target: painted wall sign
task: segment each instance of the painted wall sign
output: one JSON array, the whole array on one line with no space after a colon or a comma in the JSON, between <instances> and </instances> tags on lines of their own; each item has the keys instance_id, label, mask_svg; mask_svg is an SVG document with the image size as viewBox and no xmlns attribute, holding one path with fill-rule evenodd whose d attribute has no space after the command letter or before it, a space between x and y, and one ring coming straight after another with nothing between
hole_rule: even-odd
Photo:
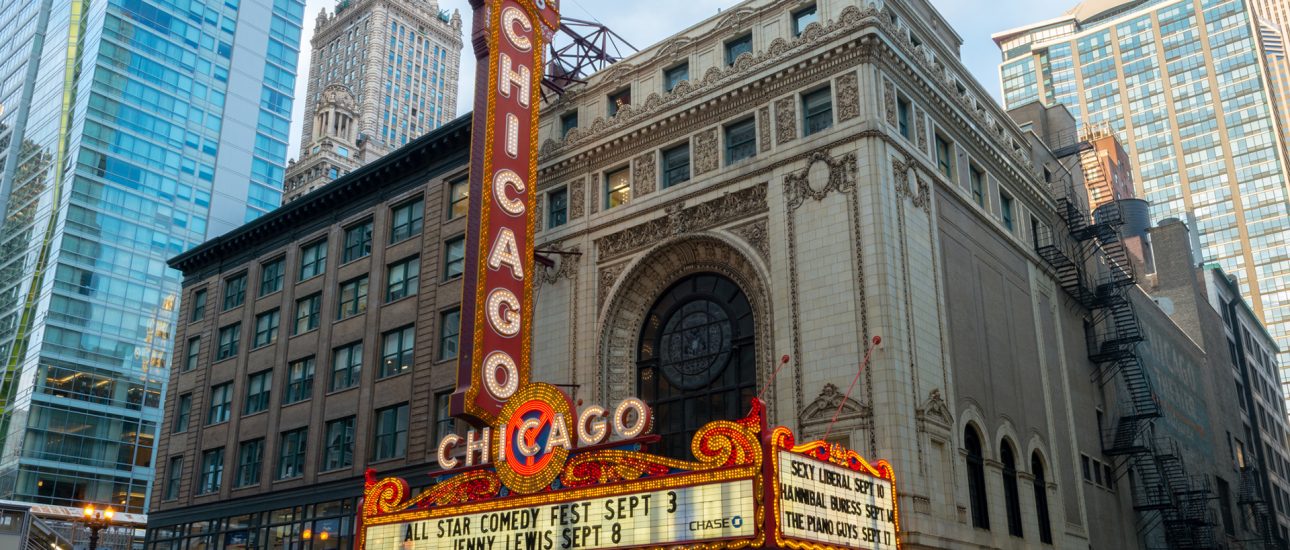
<instances>
[{"instance_id":1,"label":"painted wall sign","mask_svg":"<svg viewBox=\"0 0 1290 550\"><path fill-rule=\"evenodd\" d=\"M501 506L494 510L386 525L370 529L367 539L370 547L408 550L593 550L607 548L683 544L755 536L755 510L753 480L734 481L569 501L524 508Z\"/></svg>"},{"instance_id":2,"label":"painted wall sign","mask_svg":"<svg viewBox=\"0 0 1290 550\"><path fill-rule=\"evenodd\" d=\"M474 9L473 42L478 60L470 171L469 211L466 246L457 388L452 397L453 413L481 427L494 424L505 402L529 382L531 347L533 244L535 226L538 122L544 46L559 25L558 0L470 0Z\"/></svg>"}]
</instances>

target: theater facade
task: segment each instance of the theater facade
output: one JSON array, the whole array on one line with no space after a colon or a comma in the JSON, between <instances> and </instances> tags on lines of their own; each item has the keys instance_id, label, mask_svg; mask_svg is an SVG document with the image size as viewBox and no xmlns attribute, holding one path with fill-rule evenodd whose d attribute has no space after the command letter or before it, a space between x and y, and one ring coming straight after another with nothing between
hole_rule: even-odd
<instances>
[{"instance_id":1,"label":"theater facade","mask_svg":"<svg viewBox=\"0 0 1290 550\"><path fill-rule=\"evenodd\" d=\"M470 121L466 116L228 235L171 260L186 278L149 526L149 548L402 548L471 550L694 546L704 548L1130 547L1142 542L1126 465L1104 453L1104 426L1119 420L1123 389L1092 381L1087 336L1099 318L1068 292L1040 246L1068 228L1053 190L1081 184L1034 128L1015 125L957 59L961 39L925 0L748 0L627 58L541 106L530 229L540 262L530 263L532 330L526 383L489 389L512 397L484 423L454 417L461 339L477 336L460 328L480 285L462 285L470 256ZM1228 431L1217 392L1202 392L1194 406L1209 413L1195 444L1214 458L1205 475L1238 485L1221 433ZM536 448L525 419L558 415L570 444Z\"/></svg>"}]
</instances>

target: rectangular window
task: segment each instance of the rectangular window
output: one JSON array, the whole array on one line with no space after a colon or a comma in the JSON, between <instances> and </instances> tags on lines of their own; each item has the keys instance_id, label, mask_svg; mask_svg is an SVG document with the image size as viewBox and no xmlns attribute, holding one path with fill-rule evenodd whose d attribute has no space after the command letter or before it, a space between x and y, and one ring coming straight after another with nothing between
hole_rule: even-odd
<instances>
[{"instance_id":1,"label":"rectangular window","mask_svg":"<svg viewBox=\"0 0 1290 550\"><path fill-rule=\"evenodd\" d=\"M405 456L406 452L408 425L408 406L406 403L377 410L376 415L375 437L373 451L373 460L377 461Z\"/></svg>"},{"instance_id":2,"label":"rectangular window","mask_svg":"<svg viewBox=\"0 0 1290 550\"><path fill-rule=\"evenodd\" d=\"M182 474L183 456L176 456L170 458L167 471L167 479L165 493L165 500L173 500L178 498L179 487L182 479Z\"/></svg>"},{"instance_id":3,"label":"rectangular window","mask_svg":"<svg viewBox=\"0 0 1290 550\"><path fill-rule=\"evenodd\" d=\"M444 280L449 280L462 275L464 268L464 261L465 245L463 237L456 237L445 242L444 263Z\"/></svg>"},{"instance_id":4,"label":"rectangular window","mask_svg":"<svg viewBox=\"0 0 1290 550\"><path fill-rule=\"evenodd\" d=\"M204 289L193 292L193 302L190 315L190 322L195 322L203 319L204 318L207 301L207 291Z\"/></svg>"},{"instance_id":5,"label":"rectangular window","mask_svg":"<svg viewBox=\"0 0 1290 550\"><path fill-rule=\"evenodd\" d=\"M301 281L306 280L324 273L326 267L327 245L326 240L322 240L302 247L299 280Z\"/></svg>"},{"instance_id":6,"label":"rectangular window","mask_svg":"<svg viewBox=\"0 0 1290 550\"><path fill-rule=\"evenodd\" d=\"M355 417L351 416L327 422L323 470L328 471L349 467L353 465L353 450Z\"/></svg>"},{"instance_id":7,"label":"rectangular window","mask_svg":"<svg viewBox=\"0 0 1290 550\"><path fill-rule=\"evenodd\" d=\"M608 95L608 117L614 117L622 106L631 105L631 93L630 86Z\"/></svg>"},{"instance_id":8,"label":"rectangular window","mask_svg":"<svg viewBox=\"0 0 1290 550\"><path fill-rule=\"evenodd\" d=\"M413 354L415 331L412 325L383 334L383 356L378 378L383 378L403 373L411 369L413 362Z\"/></svg>"},{"instance_id":9,"label":"rectangular window","mask_svg":"<svg viewBox=\"0 0 1290 550\"><path fill-rule=\"evenodd\" d=\"M344 239L344 249L342 255L342 263L347 263L370 255L371 251L372 231L373 225L370 220L361 224L346 229Z\"/></svg>"},{"instance_id":10,"label":"rectangular window","mask_svg":"<svg viewBox=\"0 0 1290 550\"><path fill-rule=\"evenodd\" d=\"M259 485L263 459L264 438L259 438L253 440L242 442L239 447L236 487L245 487Z\"/></svg>"},{"instance_id":11,"label":"rectangular window","mask_svg":"<svg viewBox=\"0 0 1290 550\"><path fill-rule=\"evenodd\" d=\"M547 229L561 226L567 224L568 192L566 188L561 188L551 191L547 196Z\"/></svg>"},{"instance_id":12,"label":"rectangular window","mask_svg":"<svg viewBox=\"0 0 1290 550\"><path fill-rule=\"evenodd\" d=\"M186 372L196 369L198 365L200 354L200 337L193 337L188 340L186 348L186 357L183 371Z\"/></svg>"},{"instance_id":13,"label":"rectangular window","mask_svg":"<svg viewBox=\"0 0 1290 550\"><path fill-rule=\"evenodd\" d=\"M367 300L369 281L369 277L365 275L355 279L341 283L339 289L339 302L337 310L337 319L342 319L354 316L365 312L367 307Z\"/></svg>"},{"instance_id":14,"label":"rectangular window","mask_svg":"<svg viewBox=\"0 0 1290 550\"><path fill-rule=\"evenodd\" d=\"M289 479L303 476L307 446L307 428L300 428L282 433L278 460L277 479Z\"/></svg>"},{"instance_id":15,"label":"rectangular window","mask_svg":"<svg viewBox=\"0 0 1290 550\"><path fill-rule=\"evenodd\" d=\"M439 360L444 360L454 358L458 355L458 341L460 326L460 309L454 309L441 314L440 321L439 348L438 356Z\"/></svg>"},{"instance_id":16,"label":"rectangular window","mask_svg":"<svg viewBox=\"0 0 1290 550\"><path fill-rule=\"evenodd\" d=\"M261 269L261 278L259 292L259 296L265 296L281 290L283 285L285 272L285 258L279 258L262 264Z\"/></svg>"},{"instance_id":17,"label":"rectangular window","mask_svg":"<svg viewBox=\"0 0 1290 550\"><path fill-rule=\"evenodd\" d=\"M419 198L410 202L394 207L392 214L392 223L390 240L391 244L403 241L416 235L422 231L422 224L424 211L423 200Z\"/></svg>"},{"instance_id":18,"label":"rectangular window","mask_svg":"<svg viewBox=\"0 0 1290 550\"><path fill-rule=\"evenodd\" d=\"M792 13L793 33L795 37L801 35L809 24L819 21L817 6L813 5L798 10Z\"/></svg>"},{"instance_id":19,"label":"rectangular window","mask_svg":"<svg viewBox=\"0 0 1290 550\"><path fill-rule=\"evenodd\" d=\"M256 317L256 331L253 344L255 348L271 344L276 340L280 321L278 308L261 314Z\"/></svg>"},{"instance_id":20,"label":"rectangular window","mask_svg":"<svg viewBox=\"0 0 1290 550\"><path fill-rule=\"evenodd\" d=\"M315 361L313 357L309 357L290 363L288 373L288 382L286 388L286 393L283 399L283 405L294 403L308 399L312 396L315 370Z\"/></svg>"},{"instance_id":21,"label":"rectangular window","mask_svg":"<svg viewBox=\"0 0 1290 550\"><path fill-rule=\"evenodd\" d=\"M463 178L449 183L449 204L448 219L456 219L465 216L468 212L469 183L468 179Z\"/></svg>"},{"instance_id":22,"label":"rectangular window","mask_svg":"<svg viewBox=\"0 0 1290 550\"><path fill-rule=\"evenodd\" d=\"M403 298L417 293L419 281L419 257L413 257L389 266L387 274L387 285L386 298L387 302Z\"/></svg>"},{"instance_id":23,"label":"rectangular window","mask_svg":"<svg viewBox=\"0 0 1290 550\"><path fill-rule=\"evenodd\" d=\"M561 138L568 136L569 131L577 127L578 123L578 115L577 110L563 114L560 118L561 128Z\"/></svg>"},{"instance_id":24,"label":"rectangular window","mask_svg":"<svg viewBox=\"0 0 1290 550\"><path fill-rule=\"evenodd\" d=\"M1000 207L1003 224L1009 231L1013 231L1014 225L1013 198L1007 194L1000 191Z\"/></svg>"},{"instance_id":25,"label":"rectangular window","mask_svg":"<svg viewBox=\"0 0 1290 550\"><path fill-rule=\"evenodd\" d=\"M355 386L360 382L363 348L361 341L333 349L333 362L331 378L330 391L335 391Z\"/></svg>"},{"instance_id":26,"label":"rectangular window","mask_svg":"<svg viewBox=\"0 0 1290 550\"><path fill-rule=\"evenodd\" d=\"M756 156L756 142L755 119L750 117L741 121L733 123L725 127L726 156L726 164L729 165Z\"/></svg>"},{"instance_id":27,"label":"rectangular window","mask_svg":"<svg viewBox=\"0 0 1290 550\"><path fill-rule=\"evenodd\" d=\"M630 199L630 175L628 169L625 167L605 174L605 198L604 209L610 209L627 203Z\"/></svg>"},{"instance_id":28,"label":"rectangular window","mask_svg":"<svg viewBox=\"0 0 1290 550\"><path fill-rule=\"evenodd\" d=\"M1088 482L1092 482L1093 480L1091 468L1090 458L1086 455L1081 455L1081 466L1083 479Z\"/></svg>"},{"instance_id":29,"label":"rectangular window","mask_svg":"<svg viewBox=\"0 0 1290 550\"><path fill-rule=\"evenodd\" d=\"M272 379L273 371L272 369L253 374L248 377L247 392L244 410L244 414L248 415L260 412L268 409L272 384Z\"/></svg>"},{"instance_id":30,"label":"rectangular window","mask_svg":"<svg viewBox=\"0 0 1290 550\"><path fill-rule=\"evenodd\" d=\"M191 413L192 403L192 393L185 393L180 396L176 406L176 410L172 425L172 433L181 433L187 431Z\"/></svg>"},{"instance_id":31,"label":"rectangular window","mask_svg":"<svg viewBox=\"0 0 1290 550\"><path fill-rule=\"evenodd\" d=\"M953 180L953 169L954 163L953 146L949 140L937 132L934 137L936 158L938 169L947 179Z\"/></svg>"},{"instance_id":32,"label":"rectangular window","mask_svg":"<svg viewBox=\"0 0 1290 550\"><path fill-rule=\"evenodd\" d=\"M221 328L219 332L219 344L216 359L217 361L227 359L234 356L238 353L240 337L240 323L234 323L234 324Z\"/></svg>"},{"instance_id":33,"label":"rectangular window","mask_svg":"<svg viewBox=\"0 0 1290 550\"><path fill-rule=\"evenodd\" d=\"M446 391L435 394L435 441L440 441L446 436L455 433L455 420L451 413L450 403L451 399L451 391Z\"/></svg>"},{"instance_id":34,"label":"rectangular window","mask_svg":"<svg viewBox=\"0 0 1290 550\"><path fill-rule=\"evenodd\" d=\"M909 101L903 97L898 97L896 102L897 106L897 118L899 134L907 140L912 140L912 136L910 124L911 116L911 106Z\"/></svg>"},{"instance_id":35,"label":"rectangular window","mask_svg":"<svg viewBox=\"0 0 1290 550\"><path fill-rule=\"evenodd\" d=\"M978 206L985 207L984 195L985 183L985 176L983 171L974 165L969 165L970 184L972 197Z\"/></svg>"},{"instance_id":36,"label":"rectangular window","mask_svg":"<svg viewBox=\"0 0 1290 550\"><path fill-rule=\"evenodd\" d=\"M733 66L740 55L752 52L752 34L750 32L725 43L725 61L727 66Z\"/></svg>"},{"instance_id":37,"label":"rectangular window","mask_svg":"<svg viewBox=\"0 0 1290 550\"><path fill-rule=\"evenodd\" d=\"M201 453L201 486L197 492L200 494L219 493L219 487L224 481L224 447L219 448Z\"/></svg>"},{"instance_id":38,"label":"rectangular window","mask_svg":"<svg viewBox=\"0 0 1290 550\"><path fill-rule=\"evenodd\" d=\"M296 317L295 321L294 334L300 334L318 328L319 324L319 315L321 303L321 294L319 293L297 300L296 307Z\"/></svg>"},{"instance_id":39,"label":"rectangular window","mask_svg":"<svg viewBox=\"0 0 1290 550\"><path fill-rule=\"evenodd\" d=\"M246 286L246 274L242 274L225 280L224 293L223 310L228 310L240 306L244 303Z\"/></svg>"},{"instance_id":40,"label":"rectangular window","mask_svg":"<svg viewBox=\"0 0 1290 550\"><path fill-rule=\"evenodd\" d=\"M232 399L232 383L228 382L211 387L210 394L211 401L208 413L207 425L215 424L224 422L229 419Z\"/></svg>"},{"instance_id":41,"label":"rectangular window","mask_svg":"<svg viewBox=\"0 0 1290 550\"><path fill-rule=\"evenodd\" d=\"M663 189L688 181L690 177L690 153L689 144L685 143L662 152Z\"/></svg>"},{"instance_id":42,"label":"rectangular window","mask_svg":"<svg viewBox=\"0 0 1290 550\"><path fill-rule=\"evenodd\" d=\"M672 92L676 85L682 82L689 80L688 62L683 62L664 71L664 86L666 92Z\"/></svg>"},{"instance_id":43,"label":"rectangular window","mask_svg":"<svg viewBox=\"0 0 1290 550\"><path fill-rule=\"evenodd\" d=\"M831 87L825 87L803 96L804 135L808 136L830 128L833 123L833 116Z\"/></svg>"}]
</instances>

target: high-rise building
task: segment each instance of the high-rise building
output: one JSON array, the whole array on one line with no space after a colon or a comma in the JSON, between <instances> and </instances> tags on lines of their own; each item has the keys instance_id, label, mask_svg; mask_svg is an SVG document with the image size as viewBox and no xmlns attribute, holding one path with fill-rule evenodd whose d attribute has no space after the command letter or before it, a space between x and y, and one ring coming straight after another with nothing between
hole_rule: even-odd
<instances>
[{"instance_id":1,"label":"high-rise building","mask_svg":"<svg viewBox=\"0 0 1290 550\"><path fill-rule=\"evenodd\" d=\"M1290 105L1290 58L1287 54L1285 43L1285 25L1290 24L1290 3L1286 0L1266 0L1254 3L1256 12L1259 16L1259 28L1263 55L1267 68L1270 86L1273 94L1274 106L1281 128L1283 146L1290 146Z\"/></svg>"},{"instance_id":2,"label":"high-rise building","mask_svg":"<svg viewBox=\"0 0 1290 550\"><path fill-rule=\"evenodd\" d=\"M1153 219L1188 219L1199 240L1202 261L1215 262L1237 278L1240 289L1284 350L1290 350L1290 248L1290 214L1287 210L1286 162L1264 64L1259 51L1257 17L1243 0L1138 2L1123 0L1091 0L1080 4L1061 17L993 35L1003 54L1001 68L1004 102L1010 108L1034 101L1065 104L1084 126L1104 126L1115 132L1130 154L1138 196L1150 202ZM1279 364L1290 365L1290 358L1283 351Z\"/></svg>"},{"instance_id":3,"label":"high-rise building","mask_svg":"<svg viewBox=\"0 0 1290 550\"><path fill-rule=\"evenodd\" d=\"M159 424L180 281L164 260L255 218L279 205L304 4L302 0L153 2L145 0L38 0L0 5L0 99L5 107L0 118L0 187L6 200L0 240L0 433L0 497L21 501L72 506L107 503L124 512L144 512L153 475L153 444Z\"/></svg>"},{"instance_id":4,"label":"high-rise building","mask_svg":"<svg viewBox=\"0 0 1290 550\"><path fill-rule=\"evenodd\" d=\"M393 150L455 118L458 75L462 45L462 26L460 14L441 10L435 0L360 0L339 2L330 16L325 9L319 13L311 44L312 50L299 161L291 163L284 181L284 204Z\"/></svg>"}]
</instances>

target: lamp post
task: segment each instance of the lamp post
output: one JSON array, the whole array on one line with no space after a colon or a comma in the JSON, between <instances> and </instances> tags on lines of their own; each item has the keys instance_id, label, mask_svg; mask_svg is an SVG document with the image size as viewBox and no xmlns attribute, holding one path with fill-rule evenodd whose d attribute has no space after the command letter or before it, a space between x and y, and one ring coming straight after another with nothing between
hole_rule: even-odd
<instances>
[{"instance_id":1,"label":"lamp post","mask_svg":"<svg viewBox=\"0 0 1290 550\"><path fill-rule=\"evenodd\" d=\"M83 519L81 520L90 530L89 550L97 550L100 531L110 526L115 513L110 507L97 511L91 503L83 508Z\"/></svg>"}]
</instances>

